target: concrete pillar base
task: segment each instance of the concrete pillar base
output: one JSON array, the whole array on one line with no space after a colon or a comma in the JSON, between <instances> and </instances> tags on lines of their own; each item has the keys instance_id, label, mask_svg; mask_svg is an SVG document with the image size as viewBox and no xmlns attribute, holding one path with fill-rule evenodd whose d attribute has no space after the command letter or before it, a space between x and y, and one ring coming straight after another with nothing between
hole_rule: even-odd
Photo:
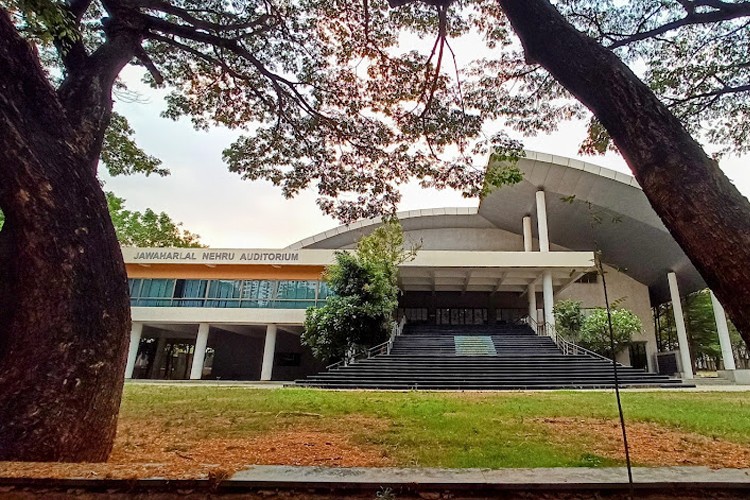
<instances>
[{"instance_id":1,"label":"concrete pillar base","mask_svg":"<svg viewBox=\"0 0 750 500\"><path fill-rule=\"evenodd\" d=\"M737 369L733 370L719 370L718 373L719 377L726 379L737 385L750 385L750 369Z\"/></svg>"}]
</instances>

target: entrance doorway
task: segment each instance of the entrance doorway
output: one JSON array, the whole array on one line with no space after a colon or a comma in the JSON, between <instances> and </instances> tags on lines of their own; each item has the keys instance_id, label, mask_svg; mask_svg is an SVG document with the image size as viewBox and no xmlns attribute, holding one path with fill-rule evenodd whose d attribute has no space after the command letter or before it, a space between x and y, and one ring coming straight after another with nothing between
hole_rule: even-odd
<instances>
[{"instance_id":1,"label":"entrance doorway","mask_svg":"<svg viewBox=\"0 0 750 500\"><path fill-rule=\"evenodd\" d=\"M438 308L436 311L436 325L483 325L487 324L488 312L487 308Z\"/></svg>"}]
</instances>

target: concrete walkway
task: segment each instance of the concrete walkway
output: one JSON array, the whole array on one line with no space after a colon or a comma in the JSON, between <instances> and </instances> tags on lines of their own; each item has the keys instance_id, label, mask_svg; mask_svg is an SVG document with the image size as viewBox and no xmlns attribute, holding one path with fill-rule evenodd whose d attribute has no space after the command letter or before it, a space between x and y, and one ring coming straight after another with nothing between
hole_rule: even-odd
<instances>
[{"instance_id":1,"label":"concrete walkway","mask_svg":"<svg viewBox=\"0 0 750 500\"><path fill-rule=\"evenodd\" d=\"M491 486L500 487L548 488L552 487L562 489L584 487L628 487L627 470L623 467L599 468L456 469L422 468L337 468L263 465L250 467L234 474L228 481L266 487L282 483L307 487L334 486L357 486L361 487L421 485L452 488L457 487L470 488ZM690 466L686 467L633 467L634 482L637 486L672 485L703 487L712 486L723 486L750 490L750 469L714 469Z\"/></svg>"},{"instance_id":2,"label":"concrete walkway","mask_svg":"<svg viewBox=\"0 0 750 500\"><path fill-rule=\"evenodd\" d=\"M161 385L186 387L199 386L205 387L214 386L231 386L258 389L279 389L293 385L293 381L268 381L264 382L256 381L187 380L166 380L130 379L125 382L126 385ZM695 387L673 388L652 387L648 388L621 388L620 392L750 392L750 385L699 385ZM471 390L449 391L425 391L429 392L489 392L502 393L525 392L551 392L560 390L578 392L614 392L614 389L570 389L540 390L528 389L526 390L501 390L483 391ZM365 391L388 392L412 392L404 390L381 390L359 389L332 389L336 391ZM312 389L316 391L325 389Z\"/></svg>"},{"instance_id":3,"label":"concrete walkway","mask_svg":"<svg viewBox=\"0 0 750 500\"><path fill-rule=\"evenodd\" d=\"M0 478L0 499L7 493L13 498L50 498L51 493L60 494L54 498L69 498L71 490L77 495L85 493L84 498L131 498L134 494L141 498L177 498L186 499L225 496L233 498L313 498L317 499L342 498L456 499L521 498L528 500L565 498L598 499L602 496L613 499L623 498L702 500L715 498L724 500L750 498L750 469L711 469L704 467L633 468L634 483L631 495L625 468L580 468L488 469L386 468L339 468L284 466L251 466L226 478L179 479L145 478L137 479L79 478L64 479ZM12 497L16 492L27 496Z\"/></svg>"}]
</instances>

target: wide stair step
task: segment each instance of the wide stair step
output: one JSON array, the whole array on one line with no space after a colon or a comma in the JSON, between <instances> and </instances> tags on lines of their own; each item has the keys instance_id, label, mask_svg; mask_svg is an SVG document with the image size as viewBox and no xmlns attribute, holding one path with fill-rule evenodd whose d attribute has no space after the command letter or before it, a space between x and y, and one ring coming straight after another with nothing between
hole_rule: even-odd
<instances>
[{"instance_id":1,"label":"wide stair step","mask_svg":"<svg viewBox=\"0 0 750 500\"><path fill-rule=\"evenodd\" d=\"M343 389L460 390L557 389L588 388L611 388L615 385L612 365L609 361L589 355L566 356L562 354L551 338L538 336L527 326L503 325L441 326L427 325L409 325L401 336L396 338L390 354L364 359L295 381L300 386ZM619 385L626 387L688 387L679 380L629 367L618 366Z\"/></svg>"}]
</instances>

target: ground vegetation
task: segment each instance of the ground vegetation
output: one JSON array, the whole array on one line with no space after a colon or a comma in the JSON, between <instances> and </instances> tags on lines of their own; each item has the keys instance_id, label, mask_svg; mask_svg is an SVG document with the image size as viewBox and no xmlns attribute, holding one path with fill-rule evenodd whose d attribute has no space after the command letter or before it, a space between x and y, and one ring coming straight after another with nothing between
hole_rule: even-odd
<instances>
[{"instance_id":1,"label":"ground vegetation","mask_svg":"<svg viewBox=\"0 0 750 500\"><path fill-rule=\"evenodd\" d=\"M177 477L220 476L254 464L325 466L458 467L495 468L518 467L586 467L623 466L624 460L616 408L609 392L561 391L485 393L479 392L455 393L247 389L242 387L197 387L127 384L114 451L107 464L58 464L2 463L0 475L32 477ZM699 466L741 468L750 466L750 416L745 393L626 392L621 395L626 406L632 459L637 466Z\"/></svg>"}]
</instances>

